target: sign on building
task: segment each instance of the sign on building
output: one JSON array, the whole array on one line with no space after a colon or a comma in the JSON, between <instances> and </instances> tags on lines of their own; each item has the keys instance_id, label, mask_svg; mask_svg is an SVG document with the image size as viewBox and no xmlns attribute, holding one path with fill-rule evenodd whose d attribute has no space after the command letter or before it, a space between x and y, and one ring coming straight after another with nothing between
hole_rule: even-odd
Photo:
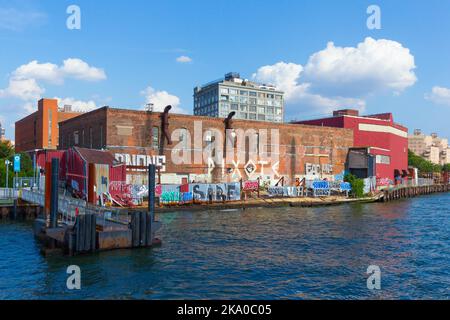
<instances>
[{"instance_id":1,"label":"sign on building","mask_svg":"<svg viewBox=\"0 0 450 320\"><path fill-rule=\"evenodd\" d=\"M20 164L21 160L20 155L15 155L14 158L13 166L14 168L14 172L20 172L21 168L21 162Z\"/></svg>"}]
</instances>

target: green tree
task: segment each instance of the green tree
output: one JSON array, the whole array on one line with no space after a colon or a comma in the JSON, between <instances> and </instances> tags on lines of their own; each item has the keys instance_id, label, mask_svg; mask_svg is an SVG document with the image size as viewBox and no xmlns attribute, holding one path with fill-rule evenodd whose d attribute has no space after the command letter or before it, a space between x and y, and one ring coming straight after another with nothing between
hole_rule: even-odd
<instances>
[{"instance_id":1,"label":"green tree","mask_svg":"<svg viewBox=\"0 0 450 320\"><path fill-rule=\"evenodd\" d=\"M417 155L413 152L410 150L408 150L408 163L409 165L417 168L420 174L421 173L426 173L441 172L442 170L442 166L433 163Z\"/></svg>"},{"instance_id":2,"label":"green tree","mask_svg":"<svg viewBox=\"0 0 450 320\"><path fill-rule=\"evenodd\" d=\"M14 149L10 143L6 141L1 141L0 144L0 187L6 187L6 169L5 160L9 160L12 165L13 159L15 154ZM21 170L18 174L18 177L33 177L33 164L32 160L28 154L24 153L18 153L21 157ZM8 185L9 187L13 186L13 179L15 175L13 168L11 164L8 172Z\"/></svg>"},{"instance_id":3,"label":"green tree","mask_svg":"<svg viewBox=\"0 0 450 320\"><path fill-rule=\"evenodd\" d=\"M0 141L0 159L5 159L13 156L14 152L14 148L13 147L9 141Z\"/></svg>"},{"instance_id":4,"label":"green tree","mask_svg":"<svg viewBox=\"0 0 450 320\"><path fill-rule=\"evenodd\" d=\"M443 166L443 171L446 172L450 172L450 163L448 163Z\"/></svg>"},{"instance_id":5,"label":"green tree","mask_svg":"<svg viewBox=\"0 0 450 320\"><path fill-rule=\"evenodd\" d=\"M358 198L362 198L364 195L364 180L362 179L358 178L352 174L346 174L343 181L351 183L350 184L352 189L351 193L354 197Z\"/></svg>"}]
</instances>

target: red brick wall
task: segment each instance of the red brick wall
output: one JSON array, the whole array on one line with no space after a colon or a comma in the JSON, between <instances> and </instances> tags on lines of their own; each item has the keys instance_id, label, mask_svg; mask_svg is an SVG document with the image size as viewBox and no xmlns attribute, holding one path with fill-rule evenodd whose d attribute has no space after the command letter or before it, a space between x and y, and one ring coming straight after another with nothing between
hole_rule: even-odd
<instances>
[{"instance_id":1,"label":"red brick wall","mask_svg":"<svg viewBox=\"0 0 450 320\"><path fill-rule=\"evenodd\" d=\"M42 99L38 101L38 110L30 115L16 122L15 127L15 134L16 152L22 152L31 151L37 149L57 149L59 141L58 123L60 122L80 115L80 113L74 113L58 112L57 99ZM50 109L51 110L52 120L51 141L51 145L48 144L49 138L48 129Z\"/></svg>"},{"instance_id":2,"label":"red brick wall","mask_svg":"<svg viewBox=\"0 0 450 320\"><path fill-rule=\"evenodd\" d=\"M338 174L344 170L348 148L353 146L353 130L292 124L279 124L255 121L233 120L233 128L246 130L251 128L255 130L268 129L270 138L270 129L278 129L280 140L280 162L278 171L282 175L292 180L296 176L305 174L305 163L333 164L333 174ZM161 139L161 113L149 113L140 111L103 108L64 122L60 126L61 138L70 142L62 144L63 149L73 145L73 139L68 140L74 131L88 130L93 125L95 129L93 148L100 148L100 135L99 126L106 128L103 132L106 147L114 153L149 155L154 156L159 154L159 148L152 145L152 127L159 127L159 139ZM170 114L169 129L170 135L175 129L186 128L194 138L194 121L202 121L202 132L212 128L225 132L223 119L185 115ZM178 165L171 162L171 150L179 143L175 140L171 146L166 145L163 154L167 158L166 173L190 174L188 173L203 174L209 173L207 163ZM218 168L213 171L213 176L221 177L222 168ZM246 177L243 170L244 163L240 163L239 166L242 176ZM234 165L226 165L226 168L233 169ZM191 159L193 160L195 151L191 151ZM258 172L262 169L258 165ZM246 153L246 149L241 151Z\"/></svg>"}]
</instances>

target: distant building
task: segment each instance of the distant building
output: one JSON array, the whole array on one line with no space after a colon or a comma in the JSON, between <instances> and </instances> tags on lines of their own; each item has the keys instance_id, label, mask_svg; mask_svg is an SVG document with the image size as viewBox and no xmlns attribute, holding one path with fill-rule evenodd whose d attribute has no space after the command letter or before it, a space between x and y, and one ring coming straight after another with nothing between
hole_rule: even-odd
<instances>
[{"instance_id":1,"label":"distant building","mask_svg":"<svg viewBox=\"0 0 450 320\"><path fill-rule=\"evenodd\" d=\"M5 139L5 127L4 129L1 123L0 124L0 141L4 141Z\"/></svg>"},{"instance_id":2,"label":"distant building","mask_svg":"<svg viewBox=\"0 0 450 320\"><path fill-rule=\"evenodd\" d=\"M301 124L332 127L347 128L353 129L354 137L354 149L350 150L347 168L350 172L361 178L375 176L379 179L386 179L393 180L399 176L406 176L408 173L408 129L394 122L392 114L388 113L364 116L360 116L358 110L346 109L333 112L333 117L306 121L295 122Z\"/></svg>"},{"instance_id":3,"label":"distant building","mask_svg":"<svg viewBox=\"0 0 450 320\"><path fill-rule=\"evenodd\" d=\"M15 150L18 152L30 152L39 149L57 149L59 142L59 122L81 115L77 112L72 112L70 106L66 106L62 109L58 109L57 99L42 99L38 101L38 110L15 123Z\"/></svg>"},{"instance_id":4,"label":"distant building","mask_svg":"<svg viewBox=\"0 0 450 320\"><path fill-rule=\"evenodd\" d=\"M242 79L238 73L227 73L223 79L217 80L199 87L194 88L194 115L224 118L231 112L236 112L235 119L275 122L282 123L284 120L284 93L275 89L275 87Z\"/></svg>"},{"instance_id":5,"label":"distant building","mask_svg":"<svg viewBox=\"0 0 450 320\"><path fill-rule=\"evenodd\" d=\"M438 137L437 133L433 133L430 135L424 135L420 129L415 129L413 134L408 136L408 146L411 151L429 161L433 163L442 165L450 163L450 149L448 143L448 139Z\"/></svg>"}]
</instances>

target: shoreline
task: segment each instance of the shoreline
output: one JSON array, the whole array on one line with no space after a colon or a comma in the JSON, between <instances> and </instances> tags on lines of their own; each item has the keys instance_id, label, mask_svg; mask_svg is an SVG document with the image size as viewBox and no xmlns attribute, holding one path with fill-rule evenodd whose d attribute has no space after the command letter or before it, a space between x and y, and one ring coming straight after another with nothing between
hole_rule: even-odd
<instances>
[{"instance_id":1,"label":"shoreline","mask_svg":"<svg viewBox=\"0 0 450 320\"><path fill-rule=\"evenodd\" d=\"M429 194L450 192L450 185L434 185L436 186L418 187L409 187L394 189L387 189L379 191L375 195L358 198L345 198L338 196L330 196L311 198L313 197L296 197L274 198L257 198L228 202L178 205L169 206L155 207L155 213L161 213L183 211L227 210L233 209L244 210L248 208L259 208L296 207L309 207L332 206L353 203L362 203L385 202L416 197ZM132 208L131 210L141 210L146 207Z\"/></svg>"},{"instance_id":2,"label":"shoreline","mask_svg":"<svg viewBox=\"0 0 450 320\"><path fill-rule=\"evenodd\" d=\"M300 197L278 198L260 198L221 203L203 204L175 205L171 206L155 207L155 213L162 213L182 211L194 211L217 210L231 210L235 209L240 210L244 210L250 208L268 208L291 207L308 207L331 206L340 205L350 203L370 203L379 201L383 194L378 194L373 196L361 198L324 197L310 198ZM144 207L131 209L134 210L139 210Z\"/></svg>"}]
</instances>

